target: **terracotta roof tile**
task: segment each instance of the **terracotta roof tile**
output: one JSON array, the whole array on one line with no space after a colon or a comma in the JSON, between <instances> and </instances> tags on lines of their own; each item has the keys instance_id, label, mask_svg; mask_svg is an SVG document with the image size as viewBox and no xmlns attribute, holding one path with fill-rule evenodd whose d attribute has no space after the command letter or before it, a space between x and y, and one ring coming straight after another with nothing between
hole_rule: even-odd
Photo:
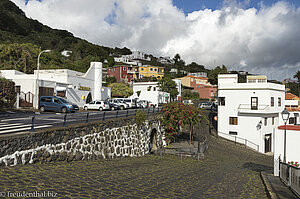
<instances>
[{"instance_id":1,"label":"terracotta roof tile","mask_svg":"<svg viewBox=\"0 0 300 199\"><path fill-rule=\"evenodd\" d=\"M300 126L298 125L287 125L287 130L289 130L300 131ZM286 126L282 125L278 127L278 129L283 130L286 128L284 127Z\"/></svg>"}]
</instances>

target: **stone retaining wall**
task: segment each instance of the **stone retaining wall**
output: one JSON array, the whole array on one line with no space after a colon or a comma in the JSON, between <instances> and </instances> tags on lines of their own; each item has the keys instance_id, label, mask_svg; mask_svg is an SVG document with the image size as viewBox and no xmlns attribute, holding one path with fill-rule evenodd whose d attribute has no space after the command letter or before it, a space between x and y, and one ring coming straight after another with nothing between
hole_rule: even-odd
<instances>
[{"instance_id":1,"label":"stone retaining wall","mask_svg":"<svg viewBox=\"0 0 300 199\"><path fill-rule=\"evenodd\" d=\"M7 138L2 138L0 141L0 166L13 166L19 164L29 164L39 162L63 161L84 160L106 159L108 158L142 156L150 152L151 132L156 131L155 141L158 146L162 144L162 135L159 120L154 118L145 122L145 124L141 127L137 127L134 117L129 119L122 119L89 124L76 125L72 127L55 129L33 133L28 133L24 135Z\"/></svg>"}]
</instances>

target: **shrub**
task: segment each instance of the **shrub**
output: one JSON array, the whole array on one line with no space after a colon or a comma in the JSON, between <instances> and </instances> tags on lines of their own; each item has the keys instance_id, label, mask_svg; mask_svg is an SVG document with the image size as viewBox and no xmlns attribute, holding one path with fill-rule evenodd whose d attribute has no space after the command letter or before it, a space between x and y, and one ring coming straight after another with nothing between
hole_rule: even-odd
<instances>
[{"instance_id":1,"label":"shrub","mask_svg":"<svg viewBox=\"0 0 300 199\"><path fill-rule=\"evenodd\" d=\"M168 142L174 140L175 136L179 134L182 128L186 125L193 125L197 123L198 123L199 119L199 110L195 107L190 105L186 105L182 103L172 102L174 103L169 103L164 106L163 111L163 116L161 120L165 130L166 141ZM190 137L192 133L190 130Z\"/></svg>"}]
</instances>

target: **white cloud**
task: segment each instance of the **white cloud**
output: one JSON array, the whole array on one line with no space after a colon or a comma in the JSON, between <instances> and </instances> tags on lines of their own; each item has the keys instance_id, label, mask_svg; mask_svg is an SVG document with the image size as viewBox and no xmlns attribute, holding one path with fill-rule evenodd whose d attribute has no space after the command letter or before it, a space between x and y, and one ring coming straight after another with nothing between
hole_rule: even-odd
<instances>
[{"instance_id":1,"label":"white cloud","mask_svg":"<svg viewBox=\"0 0 300 199\"><path fill-rule=\"evenodd\" d=\"M244 70L255 73L267 74L269 78L276 78L280 80L288 76L292 76L300 67L300 8L295 8L284 2L278 2L270 7L263 6L258 10L254 8L246 9L242 5L232 4L231 1L226 1L221 9L213 11L208 9L201 10L189 13L186 17L182 11L173 6L171 0L67 0L44 0L40 2L32 0L25 6L24 0L12 0L25 12L27 16L36 19L53 28L67 29L75 35L97 44L113 47L121 47L126 46L132 49L140 50L160 56L173 56L178 52L187 63L194 61L209 68L223 64L234 70ZM250 1L244 1L245 5Z\"/></svg>"}]
</instances>

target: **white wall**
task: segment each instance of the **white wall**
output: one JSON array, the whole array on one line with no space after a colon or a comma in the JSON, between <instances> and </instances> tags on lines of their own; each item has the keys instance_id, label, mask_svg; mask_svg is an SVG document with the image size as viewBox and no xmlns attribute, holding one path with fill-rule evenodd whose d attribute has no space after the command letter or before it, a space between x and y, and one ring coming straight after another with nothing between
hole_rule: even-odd
<instances>
[{"instance_id":1,"label":"white wall","mask_svg":"<svg viewBox=\"0 0 300 199\"><path fill-rule=\"evenodd\" d=\"M286 160L287 162L292 161L296 161L300 162L300 150L299 146L300 136L300 131L298 130L287 130L286 139ZM275 138L275 143L276 147L274 151L274 175L277 176L279 175L279 166L278 159L280 155L281 161L283 161L284 153L284 130L282 130L276 129Z\"/></svg>"},{"instance_id":2,"label":"white wall","mask_svg":"<svg viewBox=\"0 0 300 199\"><path fill-rule=\"evenodd\" d=\"M133 95L129 98L137 98L140 100L145 100L150 101L156 105L157 107L158 103L167 103L167 98L165 98L165 94L167 93L159 91L159 86L158 88L157 82L138 82L132 84L133 88ZM137 91L141 91L140 95L138 98L137 94ZM150 90L147 89L150 88ZM151 85L151 89L150 87Z\"/></svg>"},{"instance_id":3,"label":"white wall","mask_svg":"<svg viewBox=\"0 0 300 199\"><path fill-rule=\"evenodd\" d=\"M98 62L91 62L90 68L85 74L83 73L66 69L46 70L39 70L39 86L54 88L54 92L56 93L56 87L58 86L62 89L66 89L66 96L70 101L79 105L79 106L83 106L89 93L91 93L94 101L95 97L103 100L111 96L110 89L105 88L103 93L101 90L102 86L102 74L96 73L95 66L96 66L102 63ZM1 76L14 81L17 85L21 85L21 91L26 93L30 91L32 93L36 96L36 86L37 72L35 69L34 74L30 75L13 70L1 70ZM79 87L86 87L90 90L80 90ZM95 85L95 75L97 75L97 80ZM95 92L99 92L97 96L95 96ZM37 106L34 102L34 107L38 108ZM102 69L100 69L99 73L102 73Z\"/></svg>"},{"instance_id":4,"label":"white wall","mask_svg":"<svg viewBox=\"0 0 300 199\"><path fill-rule=\"evenodd\" d=\"M229 131L234 131L238 133L237 136L248 140L258 145L259 145L259 151L264 153L265 147L264 139L266 134L272 134L272 152L274 149L274 133L276 128L279 124L279 115L284 108L284 85L275 85L271 83L233 83L234 79L231 79L231 84L226 77L223 82L219 81L218 97L225 97L225 106L218 106L218 131L229 135ZM258 97L259 110L251 110L251 97ZM229 125L229 117L238 117L238 125ZM271 97L274 97L274 107L271 107ZM278 106L278 97L281 97L281 106ZM262 121L261 128L258 129L257 126ZM267 118L267 125L264 124L264 118ZM272 124L272 117L274 117L274 124Z\"/></svg>"}]
</instances>

